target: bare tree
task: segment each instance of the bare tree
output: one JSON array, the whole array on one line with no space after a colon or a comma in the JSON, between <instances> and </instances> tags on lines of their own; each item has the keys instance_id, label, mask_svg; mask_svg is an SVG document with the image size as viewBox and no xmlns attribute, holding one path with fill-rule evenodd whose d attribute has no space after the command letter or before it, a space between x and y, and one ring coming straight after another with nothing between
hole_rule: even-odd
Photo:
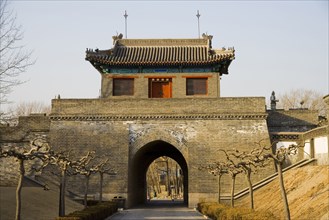
<instances>
[{"instance_id":1,"label":"bare tree","mask_svg":"<svg viewBox=\"0 0 329 220\"><path fill-rule=\"evenodd\" d=\"M253 189L252 185L251 176L252 172L257 172L258 167L263 167L267 165L266 161L259 161L254 158L257 158L263 153L264 149L260 148L256 148L249 151L251 152L246 152L237 150L233 150L223 151L227 157L227 161L228 161L232 164L238 169L242 169L247 181L249 189L250 201L250 208L254 210L254 204ZM236 161L232 159L233 156L236 160Z\"/></svg>"},{"instance_id":2,"label":"bare tree","mask_svg":"<svg viewBox=\"0 0 329 220\"><path fill-rule=\"evenodd\" d=\"M153 192L163 195L164 193L161 189L161 185L165 185L166 197L168 198L175 199L180 197L183 192L183 174L179 165L175 160L167 156L161 156L153 161L149 166L147 172L146 176L147 180L148 188L149 189L153 188Z\"/></svg>"},{"instance_id":3,"label":"bare tree","mask_svg":"<svg viewBox=\"0 0 329 220\"><path fill-rule=\"evenodd\" d=\"M230 151L221 150L225 153L228 163L232 166L239 171L240 171L244 172L248 184L250 197L250 201L251 209L254 209L253 195L253 191L252 187L251 178L252 167L253 163L250 160L251 155L248 155L244 152L240 152L237 150L228 150ZM239 160L238 162L234 161L231 157L233 156L235 159Z\"/></svg>"},{"instance_id":4,"label":"bare tree","mask_svg":"<svg viewBox=\"0 0 329 220\"><path fill-rule=\"evenodd\" d=\"M102 202L103 186L104 173L105 174L112 175L116 175L116 173L112 167L111 167L109 163L109 159L108 158L103 161L100 162L93 168L97 174L98 172L100 176L100 180L99 197L99 202Z\"/></svg>"},{"instance_id":5,"label":"bare tree","mask_svg":"<svg viewBox=\"0 0 329 220\"><path fill-rule=\"evenodd\" d=\"M269 159L273 159L275 163L277 168L278 176L280 187L281 194L284 205L286 220L290 220L290 213L289 206L287 198L287 196L284 184L282 168L283 164L285 160L289 155L293 155L296 154L299 147L298 145L291 145L287 148L283 147L277 149L275 153L276 154L271 153L267 153L261 154L258 156L254 158L254 162L261 163ZM266 150L271 150L271 147L267 147L265 146L261 148L265 151Z\"/></svg>"},{"instance_id":6,"label":"bare tree","mask_svg":"<svg viewBox=\"0 0 329 220\"><path fill-rule=\"evenodd\" d=\"M87 199L89 188L89 180L91 175L97 172L96 167L97 169L97 165L93 164L92 163L95 158L95 151L88 151L87 155L81 158L74 166L75 171L81 175L85 176L85 183L84 202L84 206L86 209L87 205Z\"/></svg>"},{"instance_id":7,"label":"bare tree","mask_svg":"<svg viewBox=\"0 0 329 220\"><path fill-rule=\"evenodd\" d=\"M221 175L226 173L230 175L231 177L232 182L231 183L231 207L234 207L234 198L235 184L236 176L244 171L243 170L243 169L233 161L229 154L228 154L226 150L221 149L218 151L221 151L225 153L226 157L226 161L224 162L215 162L215 165L217 166L207 168L210 173L214 174L218 173ZM219 196L218 200L220 201L220 188L219 191ZM220 178L219 180L219 185L220 183Z\"/></svg>"},{"instance_id":8,"label":"bare tree","mask_svg":"<svg viewBox=\"0 0 329 220\"><path fill-rule=\"evenodd\" d=\"M44 113L49 114L51 109L50 105L46 105L45 103L37 101L32 101L30 102L21 102L16 105L12 108L13 107L9 108L9 111L12 112L13 116L17 118L17 117L22 116L27 116L33 113Z\"/></svg>"},{"instance_id":9,"label":"bare tree","mask_svg":"<svg viewBox=\"0 0 329 220\"><path fill-rule=\"evenodd\" d=\"M166 176L166 180L165 189L167 192L167 196L170 197L171 195L171 191L170 174L171 169L170 164L171 158L166 156L161 156L163 157L160 157L154 161L154 167L153 171L156 170L156 172L165 173ZM148 175L155 174L153 173L152 172L152 168L149 173L148 171ZM149 165L152 166L152 165L153 164Z\"/></svg>"},{"instance_id":10,"label":"bare tree","mask_svg":"<svg viewBox=\"0 0 329 220\"><path fill-rule=\"evenodd\" d=\"M176 191L175 192L178 197L180 194L180 189L182 189L181 183L182 183L181 169L180 168L176 162L175 165L175 179L174 184L175 182L175 187Z\"/></svg>"},{"instance_id":11,"label":"bare tree","mask_svg":"<svg viewBox=\"0 0 329 220\"><path fill-rule=\"evenodd\" d=\"M151 163L148 169L146 177L147 177L147 182L149 186L151 183L151 187L149 187L149 189L152 188L152 192L154 192L154 196L155 198L157 194L158 196L161 191L159 175L157 175L157 164L153 162L154 163ZM151 190L149 190L149 198L151 198L150 193Z\"/></svg>"},{"instance_id":12,"label":"bare tree","mask_svg":"<svg viewBox=\"0 0 329 220\"><path fill-rule=\"evenodd\" d=\"M237 175L243 172L243 170L239 165L238 167L228 155L224 164L225 168L227 169L227 173L231 176L232 181L231 188L231 207L234 207L234 198L235 180ZM226 151L224 150L219 150L222 151L227 155Z\"/></svg>"},{"instance_id":13,"label":"bare tree","mask_svg":"<svg viewBox=\"0 0 329 220\"><path fill-rule=\"evenodd\" d=\"M25 169L24 162L28 160L33 160L38 159L42 162L46 161L48 157L49 147L47 143L45 142L44 138L38 138L32 141L31 142L29 148L10 146L0 146L0 158L5 157L12 157L16 158L19 164L19 178L16 191L16 213L15 218L16 220L20 220L21 218L21 193L23 180L25 173Z\"/></svg>"},{"instance_id":14,"label":"bare tree","mask_svg":"<svg viewBox=\"0 0 329 220\"><path fill-rule=\"evenodd\" d=\"M0 113L0 123L8 125L13 126L18 124L18 118L21 116L28 116L31 114L36 113L40 113L49 114L51 110L51 109L50 105L47 105L42 102L34 101L30 102L22 102L8 108L6 112Z\"/></svg>"},{"instance_id":15,"label":"bare tree","mask_svg":"<svg viewBox=\"0 0 329 220\"><path fill-rule=\"evenodd\" d=\"M49 162L51 164L55 165L59 168L60 172L60 178L61 176L60 185L59 208L59 216L64 216L65 214L65 200L66 182L66 178L68 174L68 169L72 166L72 162L70 158L71 151L61 151L59 152L52 152Z\"/></svg>"},{"instance_id":16,"label":"bare tree","mask_svg":"<svg viewBox=\"0 0 329 220\"><path fill-rule=\"evenodd\" d=\"M66 182L67 176L73 175L77 174L76 170L79 165L80 164L89 157L90 152L88 152L86 156L84 156L79 159L73 159L72 153L73 155L72 149L68 150L63 150L55 151L51 150L49 151L49 155L47 161L41 169L45 168L44 167L50 165L48 164L55 165L60 171L60 181L59 210L59 216L65 216L65 200L66 186ZM55 174L54 171L53 174Z\"/></svg>"},{"instance_id":17,"label":"bare tree","mask_svg":"<svg viewBox=\"0 0 329 220\"><path fill-rule=\"evenodd\" d=\"M199 166L199 169L202 170L206 170L211 174L215 176L218 176L218 203L221 203L221 178L223 175L228 173L227 167L225 163L223 162L215 162L211 164L206 166Z\"/></svg>"},{"instance_id":18,"label":"bare tree","mask_svg":"<svg viewBox=\"0 0 329 220\"><path fill-rule=\"evenodd\" d=\"M227 171L228 173L231 177L232 182L231 183L231 207L234 207L234 198L235 184L236 176L244 171L241 168L241 167L236 166L229 161L227 161L225 165L227 167Z\"/></svg>"},{"instance_id":19,"label":"bare tree","mask_svg":"<svg viewBox=\"0 0 329 220\"><path fill-rule=\"evenodd\" d=\"M171 189L170 178L170 174L169 170L170 172L169 163L169 157L165 156L162 157L166 165L166 181L167 179L166 189L168 193L168 197L172 196L171 195Z\"/></svg>"},{"instance_id":20,"label":"bare tree","mask_svg":"<svg viewBox=\"0 0 329 220\"><path fill-rule=\"evenodd\" d=\"M16 24L16 17L13 13L8 7L8 0L2 0L0 3L0 104L8 103L7 97L14 87L22 83L22 81L16 78L22 73L26 71L29 66L33 65L35 62L31 60L32 52L24 52L24 46L19 45L23 38L22 27Z\"/></svg>"},{"instance_id":21,"label":"bare tree","mask_svg":"<svg viewBox=\"0 0 329 220\"><path fill-rule=\"evenodd\" d=\"M278 97L279 101L278 104L278 108L282 108L287 110L291 108L307 108L311 110L317 110L319 111L319 115L325 116L326 114L326 106L323 100L324 94L322 94L318 92L313 90L303 89L294 89L296 90L292 90L280 95L279 93Z\"/></svg>"}]
</instances>

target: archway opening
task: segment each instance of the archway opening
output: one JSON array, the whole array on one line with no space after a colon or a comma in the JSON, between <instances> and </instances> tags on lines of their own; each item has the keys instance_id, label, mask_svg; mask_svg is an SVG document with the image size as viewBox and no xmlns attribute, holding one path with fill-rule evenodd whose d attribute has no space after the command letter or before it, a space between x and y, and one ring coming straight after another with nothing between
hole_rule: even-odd
<instances>
[{"instance_id":1,"label":"archway opening","mask_svg":"<svg viewBox=\"0 0 329 220\"><path fill-rule=\"evenodd\" d=\"M182 154L177 148L170 144L166 142L161 140L157 140L149 143L140 148L131 159L131 163L129 165L129 177L128 194L129 200L128 207L133 207L133 206L150 204L150 195L148 191L147 172L152 163L165 158L169 158L177 163L177 167L180 171L179 176L183 179L181 179L183 185L180 190L182 190L180 203L186 205L188 204L188 172L186 160ZM171 200L171 196L166 198ZM161 204L164 205L165 203ZM153 194L154 197L154 191Z\"/></svg>"},{"instance_id":2,"label":"archway opening","mask_svg":"<svg viewBox=\"0 0 329 220\"><path fill-rule=\"evenodd\" d=\"M183 172L181 168L177 162L171 158L166 156L161 156L153 161L149 166L147 170L146 176L147 192L147 200L149 204L153 204L166 203L170 204L171 203L179 204L184 202L184 179Z\"/></svg>"}]
</instances>

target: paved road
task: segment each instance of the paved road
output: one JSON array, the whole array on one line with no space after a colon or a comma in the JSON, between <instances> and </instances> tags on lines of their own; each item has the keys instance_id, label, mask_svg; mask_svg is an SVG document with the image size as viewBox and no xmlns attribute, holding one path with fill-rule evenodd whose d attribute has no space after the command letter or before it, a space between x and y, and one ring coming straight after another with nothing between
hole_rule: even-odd
<instances>
[{"instance_id":1,"label":"paved road","mask_svg":"<svg viewBox=\"0 0 329 220\"><path fill-rule=\"evenodd\" d=\"M201 214L193 209L190 209L181 205L176 205L172 206L168 205L150 205L141 207L120 211L112 216L105 220L203 220L208 219Z\"/></svg>"}]
</instances>

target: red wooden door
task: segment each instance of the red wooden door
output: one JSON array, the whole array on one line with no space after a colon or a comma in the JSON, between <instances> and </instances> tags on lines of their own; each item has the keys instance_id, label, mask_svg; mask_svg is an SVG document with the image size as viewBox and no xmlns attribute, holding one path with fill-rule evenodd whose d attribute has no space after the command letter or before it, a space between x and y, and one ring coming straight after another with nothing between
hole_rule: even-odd
<instances>
[{"instance_id":1,"label":"red wooden door","mask_svg":"<svg viewBox=\"0 0 329 220\"><path fill-rule=\"evenodd\" d=\"M152 82L151 89L151 98L171 98L171 82L169 81L165 82Z\"/></svg>"}]
</instances>

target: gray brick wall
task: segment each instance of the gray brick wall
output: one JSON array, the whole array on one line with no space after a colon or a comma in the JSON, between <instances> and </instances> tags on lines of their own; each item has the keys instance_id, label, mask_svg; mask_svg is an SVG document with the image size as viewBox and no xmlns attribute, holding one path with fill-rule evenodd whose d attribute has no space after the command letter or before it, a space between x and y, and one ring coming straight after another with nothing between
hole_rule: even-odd
<instances>
[{"instance_id":1,"label":"gray brick wall","mask_svg":"<svg viewBox=\"0 0 329 220\"><path fill-rule=\"evenodd\" d=\"M173 147L182 157L187 166L189 207L193 207L200 200L217 200L217 178L205 172L198 169L199 165L212 162L225 160L223 153L218 149L237 149L247 151L255 147L254 143L263 140L269 140L268 122L281 127L284 123L283 118L276 115L266 121L267 114L265 110L265 97L251 97L237 98L205 98L139 99L52 99L52 109L50 117L33 116L20 119L19 127L1 129L2 142L26 144L36 135L45 134L49 137L51 146L56 149L61 147L74 150L76 158L91 150L96 150L98 156L107 156L111 158L111 165L118 171L116 176L105 176L104 185L104 197L109 199L119 195L128 198L127 204L134 204L130 201L137 196L131 189L137 189L131 186L141 184L143 176L133 176L133 172L145 172L140 170L139 165L147 167L147 162L137 159L136 155L144 151L146 146L156 141L160 144L153 145L154 150L162 144ZM68 189L79 194L83 194L84 184L83 176L68 177ZM90 179L90 193L97 197L99 188L99 176L95 175ZM274 171L273 165L252 176L254 182L261 179ZM228 194L231 186L230 176L223 176L222 181L222 195ZM244 175L240 175L237 179L236 191L246 187ZM6 162L6 167L0 168L8 174L16 172L12 162ZM0 180L11 179L15 176L2 175ZM295 120L300 120L306 117L297 115ZM297 111L289 115L290 119L296 116ZM313 115L308 120L312 124L314 120ZM137 188L142 194L144 189ZM12 170L7 169L12 166ZM145 158L149 157L145 154Z\"/></svg>"},{"instance_id":2,"label":"gray brick wall","mask_svg":"<svg viewBox=\"0 0 329 220\"><path fill-rule=\"evenodd\" d=\"M269 139L266 121L265 98L227 98L187 99L119 99L75 100L53 100L52 105L50 137L52 145L56 147L62 146L73 149L82 154L88 149L96 149L100 155L110 153L112 165L120 169L117 175L104 184L104 190L108 197L115 195L124 195L133 198L133 193L129 191L129 184L138 184L139 180L132 180L133 176L129 176L129 165L142 148L153 141L160 140L173 146L183 155L188 167L188 182L189 206L193 207L202 197L207 195L214 199L217 192L217 178L204 172L200 172L198 168L201 164L224 160L224 156L218 149L232 149L249 150L254 147L253 143L263 139ZM83 189L82 182L71 178L67 187L72 190ZM275 171L272 166L252 177L256 181ZM230 187L230 179L223 178L223 193L229 193ZM246 186L244 177L238 177L236 191ZM91 184L91 191L97 194L98 187L97 182L97 176ZM142 165L145 161L136 161Z\"/></svg>"}]
</instances>

